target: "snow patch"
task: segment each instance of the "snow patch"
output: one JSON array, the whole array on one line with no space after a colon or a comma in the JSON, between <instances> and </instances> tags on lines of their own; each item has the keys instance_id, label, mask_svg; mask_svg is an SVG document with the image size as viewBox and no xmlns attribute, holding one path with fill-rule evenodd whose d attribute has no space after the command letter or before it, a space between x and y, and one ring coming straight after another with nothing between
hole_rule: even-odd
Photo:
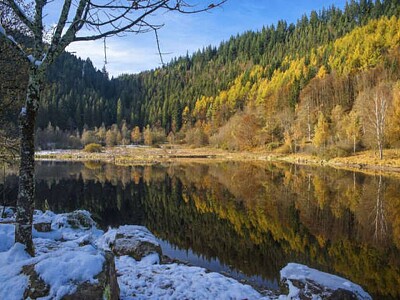
<instances>
[{"instance_id":1,"label":"snow patch","mask_svg":"<svg viewBox=\"0 0 400 300\"><path fill-rule=\"evenodd\" d=\"M137 225L125 225L115 229L110 228L104 235L97 240L97 246L102 249L107 250L111 250L110 245L114 244L117 235L122 235L128 237L132 237L135 242L147 242L154 245L159 246L157 239L155 237L146 227Z\"/></svg>"},{"instance_id":2,"label":"snow patch","mask_svg":"<svg viewBox=\"0 0 400 300\"><path fill-rule=\"evenodd\" d=\"M71 294L76 291L76 285L87 281L91 283L98 282L93 278L102 271L102 267L105 260L104 256L97 251L93 246L88 245L83 247L69 249L67 248L63 248L51 253L47 254L47 257L35 265L35 270L44 281L51 287L48 299L59 299L66 295Z\"/></svg>"},{"instance_id":3,"label":"snow patch","mask_svg":"<svg viewBox=\"0 0 400 300\"><path fill-rule=\"evenodd\" d=\"M55 214L49 211L43 212L36 210L33 217L33 223L51 222L52 232L38 232L33 228L33 240L35 248L35 257L29 256L25 251L25 247L21 244L14 244L14 234L15 226L11 224L0 224L0 299L23 299L23 295L29 283L29 278L22 273L22 267L35 264L35 270L38 274L50 288L50 294L42 299L60 299L65 295L73 293L79 284L85 282L96 283L95 276L101 272L105 261L104 254L92 245L97 238L102 235L103 231L97 229L94 222L87 211L79 211L63 214Z\"/></svg>"},{"instance_id":4,"label":"snow patch","mask_svg":"<svg viewBox=\"0 0 400 300\"><path fill-rule=\"evenodd\" d=\"M27 112L26 107L22 107L20 113L21 116L26 116Z\"/></svg>"},{"instance_id":5,"label":"snow patch","mask_svg":"<svg viewBox=\"0 0 400 300\"><path fill-rule=\"evenodd\" d=\"M213 272L209 273L203 268L180 265L175 263L171 264L160 265L158 255L156 254L151 254L139 261L127 256L122 256L116 259L116 266L118 274L121 274L118 279L121 293L121 299L269 299L264 297L250 286L241 284L235 280Z\"/></svg>"},{"instance_id":6,"label":"snow patch","mask_svg":"<svg viewBox=\"0 0 400 300\"><path fill-rule=\"evenodd\" d=\"M39 67L42 64L45 58L43 58L43 60L39 60L37 59L32 55L28 55L27 58L28 59L30 63L34 64L34 65Z\"/></svg>"},{"instance_id":7,"label":"snow patch","mask_svg":"<svg viewBox=\"0 0 400 300\"><path fill-rule=\"evenodd\" d=\"M14 236L15 226L12 224L1 224L0 229L0 252L7 251L14 245Z\"/></svg>"},{"instance_id":8,"label":"snow patch","mask_svg":"<svg viewBox=\"0 0 400 300\"><path fill-rule=\"evenodd\" d=\"M1 281L0 290L0 299L23 299L23 295L25 290L28 286L29 281L27 276L20 274L23 266L28 262L33 259L25 252L25 248L22 244L16 243L8 251L4 252L0 252L0 283ZM0 228L4 226L5 225L1 225Z\"/></svg>"},{"instance_id":9,"label":"snow patch","mask_svg":"<svg viewBox=\"0 0 400 300\"><path fill-rule=\"evenodd\" d=\"M355 284L344 278L334 275L316 270L300 264L294 263L290 263L280 271L281 279L288 279L290 293L288 294L292 297L298 295L299 290L291 284L289 280L296 280L301 281L310 280L314 282L323 287L333 290L342 289L350 291L357 295L358 299L372 299L370 295L363 290L359 285Z\"/></svg>"},{"instance_id":10,"label":"snow patch","mask_svg":"<svg viewBox=\"0 0 400 300\"><path fill-rule=\"evenodd\" d=\"M35 154L36 155L38 156L43 155L61 154L66 153L70 153L71 151L72 150L60 149L56 149L54 150L46 150L36 151Z\"/></svg>"}]
</instances>

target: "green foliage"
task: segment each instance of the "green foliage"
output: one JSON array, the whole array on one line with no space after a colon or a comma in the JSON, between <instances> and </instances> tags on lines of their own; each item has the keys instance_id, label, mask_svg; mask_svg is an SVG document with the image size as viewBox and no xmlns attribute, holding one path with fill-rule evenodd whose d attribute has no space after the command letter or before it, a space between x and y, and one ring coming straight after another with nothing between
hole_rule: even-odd
<instances>
[{"instance_id":1,"label":"green foliage","mask_svg":"<svg viewBox=\"0 0 400 300\"><path fill-rule=\"evenodd\" d=\"M223 148L242 150L269 145L284 145L284 151L295 152L304 148L304 143L313 140L319 148L329 147L344 148L351 144L354 150L363 144L360 128L364 126L362 118L354 119L354 102L358 95L382 81L392 83L400 79L398 51L400 47L400 6L398 1L381 1L350 1L343 10L333 7L302 16L295 24L280 21L257 32L250 31L233 37L216 47L209 46L192 54L173 59L169 64L155 70L110 79L102 72L95 69L90 60L80 60L67 53L63 54L48 72L48 83L43 92L43 99L38 118L38 127L43 131L49 122L76 140L80 132L83 144L95 142L104 145L128 144L130 140L135 143L158 144L164 142L166 133L186 135L186 142L201 145L211 143ZM326 128L317 122L320 112L324 114L333 136L327 139ZM245 119L248 109L260 112L253 118ZM132 133L133 128L143 128L149 125L142 138L140 130ZM392 129L390 145L395 145L396 132ZM47 140L41 147L55 143ZM341 111L333 110L340 105Z\"/></svg>"},{"instance_id":2,"label":"green foliage","mask_svg":"<svg viewBox=\"0 0 400 300\"><path fill-rule=\"evenodd\" d=\"M93 143L91 143L89 144L84 147L84 151L90 153L98 153L102 151L102 146L99 144Z\"/></svg>"}]
</instances>

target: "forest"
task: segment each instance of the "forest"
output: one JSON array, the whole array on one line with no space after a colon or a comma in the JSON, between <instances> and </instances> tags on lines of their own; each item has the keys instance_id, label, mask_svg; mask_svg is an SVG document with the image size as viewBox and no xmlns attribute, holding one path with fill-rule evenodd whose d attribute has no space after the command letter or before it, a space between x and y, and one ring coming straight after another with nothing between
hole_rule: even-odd
<instances>
[{"instance_id":1,"label":"forest","mask_svg":"<svg viewBox=\"0 0 400 300\"><path fill-rule=\"evenodd\" d=\"M69 53L62 54L47 71L47 81L41 93L41 104L37 118L36 149L80 148L93 143L105 146L136 144L154 145L169 142L200 146L208 145L234 151L260 149L282 153L307 152L325 157L346 156L365 149L377 149L381 158L385 148L398 148L400 139L400 3L396 0L362 0L358 2L351 0L342 10L333 6L302 16L294 25L282 20L276 24L265 26L256 32L250 31L232 37L218 46L208 46L192 54L176 58L163 67L133 75L127 74L110 79L105 68L97 70L89 59L82 60ZM12 145L17 133L17 116L23 100L27 66L10 52L4 43L0 41L1 89L0 95L1 145ZM15 63L20 67L15 73ZM25 44L29 48L29 38Z\"/></svg>"}]
</instances>

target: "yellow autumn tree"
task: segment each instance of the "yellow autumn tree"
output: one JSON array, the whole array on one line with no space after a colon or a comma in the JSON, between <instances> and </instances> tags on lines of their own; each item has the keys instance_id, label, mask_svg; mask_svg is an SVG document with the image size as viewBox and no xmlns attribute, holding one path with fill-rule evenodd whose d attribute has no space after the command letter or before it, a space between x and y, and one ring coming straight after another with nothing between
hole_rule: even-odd
<instances>
[{"instance_id":1,"label":"yellow autumn tree","mask_svg":"<svg viewBox=\"0 0 400 300\"><path fill-rule=\"evenodd\" d=\"M396 147L400 146L400 81L398 81L395 85L393 89L393 97L390 112L388 116L387 139L389 144Z\"/></svg>"},{"instance_id":2,"label":"yellow autumn tree","mask_svg":"<svg viewBox=\"0 0 400 300\"><path fill-rule=\"evenodd\" d=\"M344 128L346 135L347 139L351 141L353 146L353 153L355 153L357 144L361 138L362 134L362 125L360 119L360 117L356 111L352 111L347 115L345 116L344 121Z\"/></svg>"},{"instance_id":3,"label":"yellow autumn tree","mask_svg":"<svg viewBox=\"0 0 400 300\"><path fill-rule=\"evenodd\" d=\"M322 112L319 113L319 114L317 123L315 127L315 132L313 140L314 145L318 147L326 147L330 134L329 128L329 124L326 118Z\"/></svg>"}]
</instances>

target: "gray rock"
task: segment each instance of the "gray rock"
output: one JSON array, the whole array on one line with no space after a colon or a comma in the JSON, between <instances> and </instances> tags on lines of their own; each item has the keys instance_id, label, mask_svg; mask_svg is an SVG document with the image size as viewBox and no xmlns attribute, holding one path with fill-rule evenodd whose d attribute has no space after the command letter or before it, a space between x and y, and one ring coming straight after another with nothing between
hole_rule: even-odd
<instances>
[{"instance_id":1,"label":"gray rock","mask_svg":"<svg viewBox=\"0 0 400 300\"><path fill-rule=\"evenodd\" d=\"M67 214L67 221L69 225L73 228L76 228L87 229L97 225L96 224L93 220L90 215L87 211L83 211L80 210Z\"/></svg>"},{"instance_id":2,"label":"gray rock","mask_svg":"<svg viewBox=\"0 0 400 300\"><path fill-rule=\"evenodd\" d=\"M28 276L29 278L29 285L28 289L25 290L24 295L24 299L36 299L42 297L48 296L50 289L48 285L42 280L36 272L34 268L35 264L31 265L23 266L22 273Z\"/></svg>"},{"instance_id":3,"label":"gray rock","mask_svg":"<svg viewBox=\"0 0 400 300\"><path fill-rule=\"evenodd\" d=\"M51 222L41 222L39 223L34 223L33 225L36 231L37 230L39 232L50 232L51 230Z\"/></svg>"},{"instance_id":4,"label":"gray rock","mask_svg":"<svg viewBox=\"0 0 400 300\"><path fill-rule=\"evenodd\" d=\"M339 299L352 299L369 300L373 298L368 293L364 291L362 287L345 278L335 275L319 271L319 270L310 268L307 266L295 263L290 263L280 271L281 277L281 282L284 288L280 290L282 294L286 294L290 290L290 295L300 299L316 299L314 298L338 300Z\"/></svg>"},{"instance_id":5,"label":"gray rock","mask_svg":"<svg viewBox=\"0 0 400 300\"><path fill-rule=\"evenodd\" d=\"M114 260L114 255L108 251L104 254L106 259L103 268L102 272L97 275L96 278L99 282L93 284L86 282L78 286L76 292L70 295L64 296L63 299L68 300L92 300L98 299L115 300L119 299L120 292L118 284Z\"/></svg>"},{"instance_id":6,"label":"gray rock","mask_svg":"<svg viewBox=\"0 0 400 300\"><path fill-rule=\"evenodd\" d=\"M75 293L63 297L62 299L71 300L95 300L100 299L115 300L119 299L120 292L118 284L114 260L114 255L108 250L105 254L105 260L102 271L95 277L97 279L97 283L84 282L78 285ZM43 297L48 297L50 292L50 288L38 275L35 270L35 264L32 265L24 266L22 272L29 277L29 284L24 293L24 299L35 299Z\"/></svg>"},{"instance_id":7,"label":"gray rock","mask_svg":"<svg viewBox=\"0 0 400 300\"><path fill-rule=\"evenodd\" d=\"M161 259L162 253L161 248L154 236L148 231L148 229L142 226L127 225L119 227L116 232L115 238L109 246L115 255L119 256L128 255L132 257L137 260L140 260L144 257L152 253L157 253Z\"/></svg>"}]
</instances>

